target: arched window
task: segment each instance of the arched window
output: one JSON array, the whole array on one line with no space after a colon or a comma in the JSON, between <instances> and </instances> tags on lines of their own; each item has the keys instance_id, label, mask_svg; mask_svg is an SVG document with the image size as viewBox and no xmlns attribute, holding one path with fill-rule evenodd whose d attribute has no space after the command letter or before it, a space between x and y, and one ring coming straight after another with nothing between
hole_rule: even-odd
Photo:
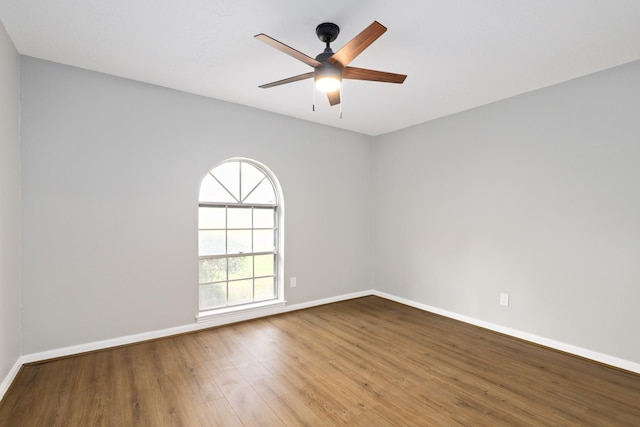
<instances>
[{"instance_id":1,"label":"arched window","mask_svg":"<svg viewBox=\"0 0 640 427\"><path fill-rule=\"evenodd\" d=\"M246 159L231 159L220 164L210 171L202 181L200 189L198 222L199 244L199 308L200 312L278 299L279 225L279 196L275 179L264 167Z\"/></svg>"}]
</instances>

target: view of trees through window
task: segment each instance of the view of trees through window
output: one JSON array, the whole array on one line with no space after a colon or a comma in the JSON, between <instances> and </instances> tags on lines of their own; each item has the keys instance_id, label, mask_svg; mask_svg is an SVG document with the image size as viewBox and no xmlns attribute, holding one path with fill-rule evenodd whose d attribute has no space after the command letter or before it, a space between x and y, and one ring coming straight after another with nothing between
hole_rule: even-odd
<instances>
[{"instance_id":1,"label":"view of trees through window","mask_svg":"<svg viewBox=\"0 0 640 427\"><path fill-rule=\"evenodd\" d=\"M209 172L202 182L200 190L198 223L199 243L199 303L200 311L265 301L277 298L277 226L278 222L277 200L274 186L268 175L253 163L243 160L232 160L223 163Z\"/></svg>"}]
</instances>

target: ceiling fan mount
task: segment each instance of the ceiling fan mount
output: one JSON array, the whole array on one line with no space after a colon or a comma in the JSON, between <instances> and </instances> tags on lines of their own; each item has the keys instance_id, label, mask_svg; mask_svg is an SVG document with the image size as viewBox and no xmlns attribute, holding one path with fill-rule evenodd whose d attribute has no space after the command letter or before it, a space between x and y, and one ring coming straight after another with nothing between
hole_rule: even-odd
<instances>
[{"instance_id":1,"label":"ceiling fan mount","mask_svg":"<svg viewBox=\"0 0 640 427\"><path fill-rule=\"evenodd\" d=\"M349 79L396 83L401 84L406 79L406 75L353 67L347 65L388 29L381 24L375 21L335 53L334 54L329 44L335 41L341 29L334 23L322 23L316 27L316 35L326 46L325 50L314 58L311 57L264 34L257 34L255 38L312 67L314 71L259 86L261 88L268 88L314 77L317 88L326 93L331 106L340 104L340 86L343 79Z\"/></svg>"},{"instance_id":2,"label":"ceiling fan mount","mask_svg":"<svg viewBox=\"0 0 640 427\"><path fill-rule=\"evenodd\" d=\"M339 34L340 30L339 26L333 23L322 23L316 27L316 35L322 42L327 44L331 43L336 40Z\"/></svg>"}]
</instances>

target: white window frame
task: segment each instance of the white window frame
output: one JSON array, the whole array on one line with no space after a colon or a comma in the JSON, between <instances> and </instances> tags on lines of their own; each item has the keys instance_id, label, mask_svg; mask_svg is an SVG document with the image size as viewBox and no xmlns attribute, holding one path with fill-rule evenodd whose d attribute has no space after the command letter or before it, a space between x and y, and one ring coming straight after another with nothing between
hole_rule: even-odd
<instances>
[{"instance_id":1,"label":"white window frame","mask_svg":"<svg viewBox=\"0 0 640 427\"><path fill-rule=\"evenodd\" d=\"M275 175L263 164L247 158L231 158L219 163L209 171L201 183L202 187L205 178L211 174L217 168L225 163L236 162L249 164L262 173L271 185L274 191L276 200L274 204L246 203L232 195L238 203L205 201L199 200L198 208L205 207L225 208L225 218L227 218L228 209L239 208L255 209L273 209L274 217L274 251L265 251L253 252L241 253L228 253L228 245L225 250L225 254L215 255L204 255L198 254L198 262L203 259L230 258L245 256L274 255L274 290L275 298L261 301L255 301L255 281L253 297L254 301L240 304L224 306L199 310L195 320L199 322L211 321L231 313L242 312L251 312L262 311L285 305L283 279L284 266L283 243L284 204L280 187ZM229 223L225 221L225 234L234 229L228 227ZM229 283L235 281L229 279L228 274L225 281L227 288L227 297ZM242 182L241 171L243 166L240 165L239 186ZM251 228L252 234L256 229L252 221ZM254 269L252 280L256 278ZM227 246L229 239L224 239ZM248 199L250 193L243 198ZM202 285L198 280L198 288ZM197 304L200 308L200 300ZM218 181L225 189L224 185Z\"/></svg>"}]
</instances>

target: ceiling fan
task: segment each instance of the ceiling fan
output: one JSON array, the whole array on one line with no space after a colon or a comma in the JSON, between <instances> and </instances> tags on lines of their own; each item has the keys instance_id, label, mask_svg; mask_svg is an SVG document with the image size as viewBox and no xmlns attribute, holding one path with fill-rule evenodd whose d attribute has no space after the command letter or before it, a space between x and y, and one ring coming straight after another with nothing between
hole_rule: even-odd
<instances>
[{"instance_id":1,"label":"ceiling fan","mask_svg":"<svg viewBox=\"0 0 640 427\"><path fill-rule=\"evenodd\" d=\"M323 52L313 58L264 34L257 34L255 38L314 68L314 71L258 86L262 88L269 88L314 77L316 88L326 93L331 107L340 103L340 88L342 79L349 79L396 83L401 84L406 79L406 75L353 67L347 65L387 30L380 22L375 21L370 25L335 53L334 53L329 44L337 38L340 30L337 24L331 23L323 23L317 26L316 33L318 37L326 46Z\"/></svg>"}]
</instances>

